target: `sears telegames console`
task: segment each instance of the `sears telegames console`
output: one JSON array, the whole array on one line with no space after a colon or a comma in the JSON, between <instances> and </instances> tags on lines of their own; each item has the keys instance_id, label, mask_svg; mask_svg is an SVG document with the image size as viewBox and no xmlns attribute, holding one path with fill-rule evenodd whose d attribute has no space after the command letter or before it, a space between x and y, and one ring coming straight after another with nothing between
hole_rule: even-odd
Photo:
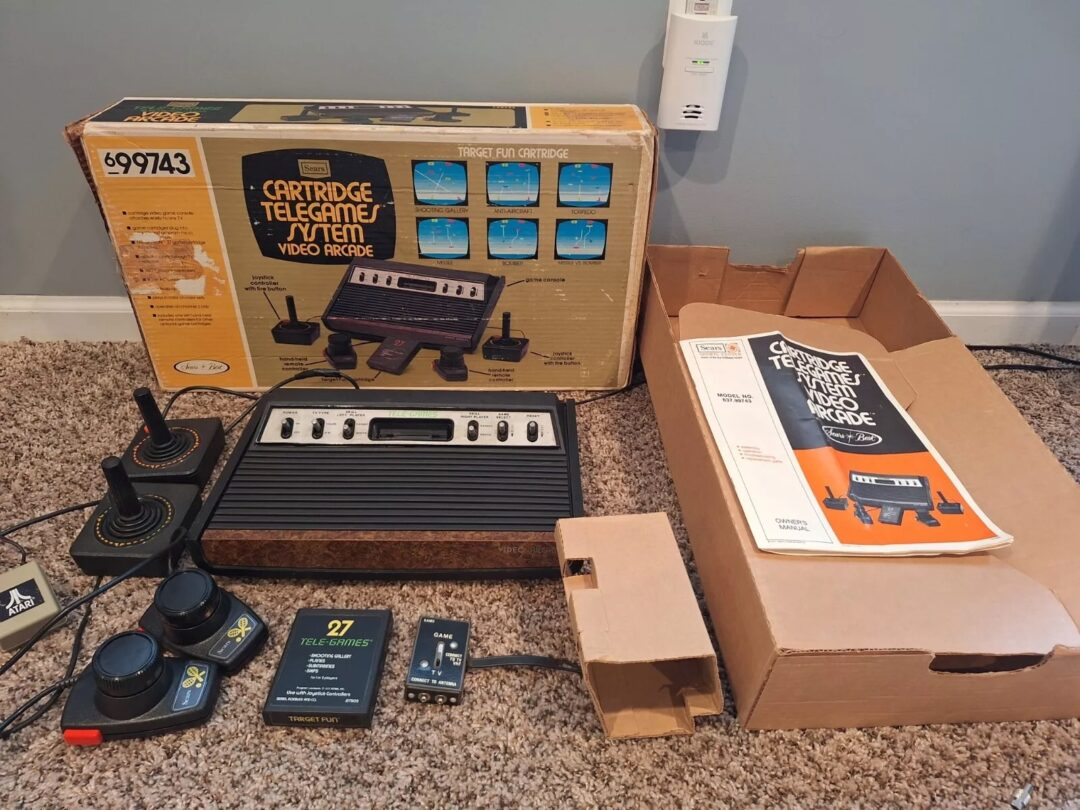
<instances>
[{"instance_id":1,"label":"sears telegames console","mask_svg":"<svg viewBox=\"0 0 1080 810\"><path fill-rule=\"evenodd\" d=\"M294 389L274 391L262 399L191 529L191 550L197 562L213 571L248 574L370 576L529 576L558 573L553 531L558 518L582 515L574 407L548 394L487 392L315 391Z\"/></svg>"}]
</instances>

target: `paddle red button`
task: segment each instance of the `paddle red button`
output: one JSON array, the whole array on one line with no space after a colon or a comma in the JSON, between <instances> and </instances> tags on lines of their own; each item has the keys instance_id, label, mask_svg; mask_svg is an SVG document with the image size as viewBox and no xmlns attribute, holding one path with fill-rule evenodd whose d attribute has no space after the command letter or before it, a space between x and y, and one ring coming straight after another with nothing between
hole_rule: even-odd
<instances>
[{"instance_id":1,"label":"paddle red button","mask_svg":"<svg viewBox=\"0 0 1080 810\"><path fill-rule=\"evenodd\" d=\"M97 729L68 729L63 732L64 739L68 744L76 746L94 746L103 743L103 736L101 731Z\"/></svg>"}]
</instances>

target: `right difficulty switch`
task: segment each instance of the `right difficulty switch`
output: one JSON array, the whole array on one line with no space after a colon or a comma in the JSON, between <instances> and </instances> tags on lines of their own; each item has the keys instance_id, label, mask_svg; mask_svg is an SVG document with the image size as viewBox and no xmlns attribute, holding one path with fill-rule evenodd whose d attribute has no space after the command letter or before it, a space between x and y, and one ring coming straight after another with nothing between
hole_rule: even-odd
<instances>
[{"instance_id":1,"label":"right difficulty switch","mask_svg":"<svg viewBox=\"0 0 1080 810\"><path fill-rule=\"evenodd\" d=\"M490 336L482 346L482 354L485 359L506 362L520 362L528 352L529 338L511 336L511 313L505 310L502 314L502 327L501 336Z\"/></svg>"}]
</instances>

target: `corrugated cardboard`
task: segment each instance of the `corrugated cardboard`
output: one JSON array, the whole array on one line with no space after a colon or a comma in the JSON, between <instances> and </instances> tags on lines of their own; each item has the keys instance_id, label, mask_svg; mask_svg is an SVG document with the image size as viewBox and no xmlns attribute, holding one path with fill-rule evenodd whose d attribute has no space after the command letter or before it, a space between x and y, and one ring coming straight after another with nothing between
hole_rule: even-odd
<instances>
[{"instance_id":1,"label":"corrugated cardboard","mask_svg":"<svg viewBox=\"0 0 1080 810\"><path fill-rule=\"evenodd\" d=\"M716 657L666 514L653 514L566 519L557 522L556 537L568 607L580 654L585 681L607 736L615 738L650 737L693 733L695 716L721 714L723 702ZM574 573L584 567L588 573Z\"/></svg>"},{"instance_id":2,"label":"corrugated cardboard","mask_svg":"<svg viewBox=\"0 0 1080 810\"><path fill-rule=\"evenodd\" d=\"M625 385L631 373L655 165L655 129L634 105L574 105L278 100L129 98L70 126L65 131L102 211L156 376L166 390L203 382L239 389L264 389L304 369L323 364L328 334L341 320L326 318L343 287L346 314L358 287L342 281L351 261L388 260L437 272L444 289L396 286L378 306L398 313L382 331L352 333L359 362L352 374L369 387L431 388L610 389ZM447 381L432 367L441 343L428 334L424 348L398 375L366 366L386 331L426 322L434 328L464 318L474 335L466 348L469 377ZM286 295L294 298L299 320L322 327L310 340L280 340L275 328L286 316ZM485 318L460 314L467 280L490 276ZM529 339L517 357L481 347L501 333L503 312L510 314L509 336ZM371 265L365 279L368 289L378 281L380 266Z\"/></svg>"},{"instance_id":3,"label":"corrugated cardboard","mask_svg":"<svg viewBox=\"0 0 1080 810\"><path fill-rule=\"evenodd\" d=\"M879 248L807 248L786 268L730 265L727 248L652 246L640 348L669 463L742 724L750 728L836 727L1073 717L1080 715L1080 489L964 346L944 325L889 251ZM758 551L702 413L677 340L775 330L823 349L864 351L901 402L993 520L1016 538L1008 549L959 557L875 558L801 557Z\"/></svg>"}]
</instances>

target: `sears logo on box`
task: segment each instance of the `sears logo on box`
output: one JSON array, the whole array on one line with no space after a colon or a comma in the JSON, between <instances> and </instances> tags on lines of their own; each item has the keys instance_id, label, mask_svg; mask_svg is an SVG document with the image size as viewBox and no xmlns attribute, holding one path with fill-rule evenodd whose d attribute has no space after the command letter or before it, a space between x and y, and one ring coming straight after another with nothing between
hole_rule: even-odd
<instances>
[{"instance_id":1,"label":"sears logo on box","mask_svg":"<svg viewBox=\"0 0 1080 810\"><path fill-rule=\"evenodd\" d=\"M328 160L298 160L299 173L304 177L312 179L317 179L329 177L331 173L330 165Z\"/></svg>"},{"instance_id":2,"label":"sears logo on box","mask_svg":"<svg viewBox=\"0 0 1080 810\"><path fill-rule=\"evenodd\" d=\"M366 155L335 150L307 149L286 149L245 155L241 160L247 210L253 233L263 256L293 262L325 264L344 264L357 257L384 259L393 257L396 237L396 222L393 192L384 160Z\"/></svg>"}]
</instances>

